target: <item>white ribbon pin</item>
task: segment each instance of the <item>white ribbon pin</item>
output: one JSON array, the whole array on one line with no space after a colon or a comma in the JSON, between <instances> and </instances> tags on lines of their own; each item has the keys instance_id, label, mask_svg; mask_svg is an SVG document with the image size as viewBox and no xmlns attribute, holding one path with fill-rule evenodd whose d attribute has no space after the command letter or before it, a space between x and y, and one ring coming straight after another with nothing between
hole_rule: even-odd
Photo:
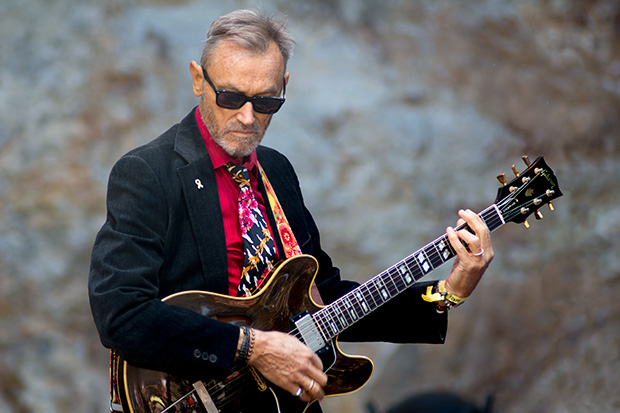
<instances>
[{"instance_id":1,"label":"white ribbon pin","mask_svg":"<svg viewBox=\"0 0 620 413\"><path fill-rule=\"evenodd\" d=\"M201 179L196 179L195 182L196 185L198 189L199 190L205 187L203 185L200 180Z\"/></svg>"}]
</instances>

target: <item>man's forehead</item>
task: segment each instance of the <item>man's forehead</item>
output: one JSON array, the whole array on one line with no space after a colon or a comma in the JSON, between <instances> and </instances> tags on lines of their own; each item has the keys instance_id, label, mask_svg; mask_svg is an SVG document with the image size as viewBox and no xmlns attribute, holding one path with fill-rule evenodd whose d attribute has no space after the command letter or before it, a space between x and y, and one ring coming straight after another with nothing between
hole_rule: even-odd
<instances>
[{"instance_id":1,"label":"man's forehead","mask_svg":"<svg viewBox=\"0 0 620 413\"><path fill-rule=\"evenodd\" d=\"M216 83L216 87L224 89L228 88L242 92L252 92L253 94L278 93L281 87L281 80L284 75L284 62L281 52L274 42L266 51L257 53L232 42L228 42L218 46L207 69L212 80Z\"/></svg>"},{"instance_id":2,"label":"man's forehead","mask_svg":"<svg viewBox=\"0 0 620 413\"><path fill-rule=\"evenodd\" d=\"M273 64L279 64L284 65L284 60L280 50L275 42L271 41L265 50L255 50L233 41L225 40L215 47L209 66L214 65L223 65L234 66L248 59L269 61Z\"/></svg>"}]
</instances>

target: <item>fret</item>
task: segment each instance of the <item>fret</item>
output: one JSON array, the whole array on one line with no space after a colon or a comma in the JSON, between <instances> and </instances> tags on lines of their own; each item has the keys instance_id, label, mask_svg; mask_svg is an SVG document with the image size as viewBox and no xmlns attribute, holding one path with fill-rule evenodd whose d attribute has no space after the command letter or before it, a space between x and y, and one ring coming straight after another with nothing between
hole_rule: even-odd
<instances>
[{"instance_id":1,"label":"fret","mask_svg":"<svg viewBox=\"0 0 620 413\"><path fill-rule=\"evenodd\" d=\"M387 289L381 278L376 278L374 282L378 292L379 292L379 296L384 302L388 301L391 297L388 290Z\"/></svg>"},{"instance_id":2,"label":"fret","mask_svg":"<svg viewBox=\"0 0 620 413\"><path fill-rule=\"evenodd\" d=\"M351 301L351 298L348 294L344 299L345 307L346 305L347 310L351 316L353 321L357 320L358 316L357 312L355 310L354 306Z\"/></svg>"},{"instance_id":3,"label":"fret","mask_svg":"<svg viewBox=\"0 0 620 413\"><path fill-rule=\"evenodd\" d=\"M367 304L360 291L358 289L355 293L355 296L358 302L361 306L364 313L366 313L370 312L370 309Z\"/></svg>"},{"instance_id":4,"label":"fret","mask_svg":"<svg viewBox=\"0 0 620 413\"><path fill-rule=\"evenodd\" d=\"M386 275L389 276L391 283L394 287L394 293L391 295L396 295L400 293L400 292L404 290L404 282L399 271L394 267L392 267L387 270L386 271Z\"/></svg>"},{"instance_id":5,"label":"fret","mask_svg":"<svg viewBox=\"0 0 620 413\"><path fill-rule=\"evenodd\" d=\"M426 274L432 270L433 268L425 254L423 250L419 250L416 254L416 258L422 271Z\"/></svg>"},{"instance_id":6,"label":"fret","mask_svg":"<svg viewBox=\"0 0 620 413\"><path fill-rule=\"evenodd\" d=\"M444 263L445 262L452 258L456 254L446 237L445 236L441 238L437 242L433 244L439 255L442 259Z\"/></svg>"},{"instance_id":7,"label":"fret","mask_svg":"<svg viewBox=\"0 0 620 413\"><path fill-rule=\"evenodd\" d=\"M498 228L505 224L505 222L496 204L493 204L485 210L479 214L484 221L487 225L490 231L493 231Z\"/></svg>"},{"instance_id":8,"label":"fret","mask_svg":"<svg viewBox=\"0 0 620 413\"><path fill-rule=\"evenodd\" d=\"M427 256L430 262L433 269L437 268L438 267L444 263L443 259L437 253L434 243L432 243L423 248L426 256Z\"/></svg>"},{"instance_id":9,"label":"fret","mask_svg":"<svg viewBox=\"0 0 620 413\"><path fill-rule=\"evenodd\" d=\"M398 270L400 273L404 282L406 286L412 285L415 281L414 277L411 274L408 266L407 265L405 261L402 261L398 266Z\"/></svg>"},{"instance_id":10,"label":"fret","mask_svg":"<svg viewBox=\"0 0 620 413\"><path fill-rule=\"evenodd\" d=\"M393 267L388 270L388 271L395 286L396 290L396 294L398 294L406 289L408 286L405 281L403 276L399 269L397 267Z\"/></svg>"},{"instance_id":11,"label":"fret","mask_svg":"<svg viewBox=\"0 0 620 413\"><path fill-rule=\"evenodd\" d=\"M371 296L377 307L381 306L385 301L383 299L378 286L376 283L377 277L374 277L366 283L368 285L368 289L371 295Z\"/></svg>"},{"instance_id":12,"label":"fret","mask_svg":"<svg viewBox=\"0 0 620 413\"><path fill-rule=\"evenodd\" d=\"M339 301L335 303L337 304L334 308L334 313L333 322L340 331L344 330L345 327L349 325L349 324L346 319L343 312L340 308L339 305Z\"/></svg>"},{"instance_id":13,"label":"fret","mask_svg":"<svg viewBox=\"0 0 620 413\"><path fill-rule=\"evenodd\" d=\"M370 284L368 283L363 283L359 288L362 293L363 297L365 297L365 302L370 306L371 310L371 311L377 308L381 305L381 303L377 303L373 295L373 293L370 289Z\"/></svg>"},{"instance_id":14,"label":"fret","mask_svg":"<svg viewBox=\"0 0 620 413\"><path fill-rule=\"evenodd\" d=\"M322 317L316 317L315 320L317 324L319 324L321 331L325 331L329 326L330 325L326 324L326 320Z\"/></svg>"},{"instance_id":15,"label":"fret","mask_svg":"<svg viewBox=\"0 0 620 413\"><path fill-rule=\"evenodd\" d=\"M340 331L334 322L332 318L329 324L330 329L331 327L332 333L331 337L338 335L341 330Z\"/></svg>"},{"instance_id":16,"label":"fret","mask_svg":"<svg viewBox=\"0 0 620 413\"><path fill-rule=\"evenodd\" d=\"M411 273L416 281L420 279L425 275L417 262L413 256L413 254L405 259L409 268L410 268Z\"/></svg>"},{"instance_id":17,"label":"fret","mask_svg":"<svg viewBox=\"0 0 620 413\"><path fill-rule=\"evenodd\" d=\"M389 269L381 273L381 277L390 295L390 296L394 296L400 292L400 290L396 284L394 277L391 274Z\"/></svg>"},{"instance_id":18,"label":"fret","mask_svg":"<svg viewBox=\"0 0 620 413\"><path fill-rule=\"evenodd\" d=\"M347 300L350 295L350 293L344 297L343 298L340 304L340 309L343 317L346 322L347 325L353 324L354 320L355 322L355 317L350 313L349 308L350 304Z\"/></svg>"}]
</instances>

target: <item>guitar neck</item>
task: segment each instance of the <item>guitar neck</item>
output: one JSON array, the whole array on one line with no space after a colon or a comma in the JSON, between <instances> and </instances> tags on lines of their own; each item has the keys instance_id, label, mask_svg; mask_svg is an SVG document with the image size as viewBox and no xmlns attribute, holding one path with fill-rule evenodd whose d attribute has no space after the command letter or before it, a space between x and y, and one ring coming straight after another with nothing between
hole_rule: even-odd
<instances>
[{"instance_id":1,"label":"guitar neck","mask_svg":"<svg viewBox=\"0 0 620 413\"><path fill-rule=\"evenodd\" d=\"M445 234L369 280L336 301L316 312L313 317L317 323L326 339L332 339L358 321L398 295L443 264L453 258L456 254ZM492 231L502 226L505 222L497 206L493 204L478 214ZM466 227L462 225L457 230Z\"/></svg>"}]
</instances>

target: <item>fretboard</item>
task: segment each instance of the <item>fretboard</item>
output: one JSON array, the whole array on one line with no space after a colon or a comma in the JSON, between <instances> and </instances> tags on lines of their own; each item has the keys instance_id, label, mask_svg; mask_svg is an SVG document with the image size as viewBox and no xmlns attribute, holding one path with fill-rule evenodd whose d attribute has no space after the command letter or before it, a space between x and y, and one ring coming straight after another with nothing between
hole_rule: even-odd
<instances>
[{"instance_id":1,"label":"fretboard","mask_svg":"<svg viewBox=\"0 0 620 413\"><path fill-rule=\"evenodd\" d=\"M330 340L358 321L398 295L443 264L453 258L456 254L448 239L446 234L443 235L366 282L331 304L316 312L313 317L326 339ZM500 227L505 223L495 204L478 214L492 231ZM459 226L457 230L464 228L466 226Z\"/></svg>"}]
</instances>

